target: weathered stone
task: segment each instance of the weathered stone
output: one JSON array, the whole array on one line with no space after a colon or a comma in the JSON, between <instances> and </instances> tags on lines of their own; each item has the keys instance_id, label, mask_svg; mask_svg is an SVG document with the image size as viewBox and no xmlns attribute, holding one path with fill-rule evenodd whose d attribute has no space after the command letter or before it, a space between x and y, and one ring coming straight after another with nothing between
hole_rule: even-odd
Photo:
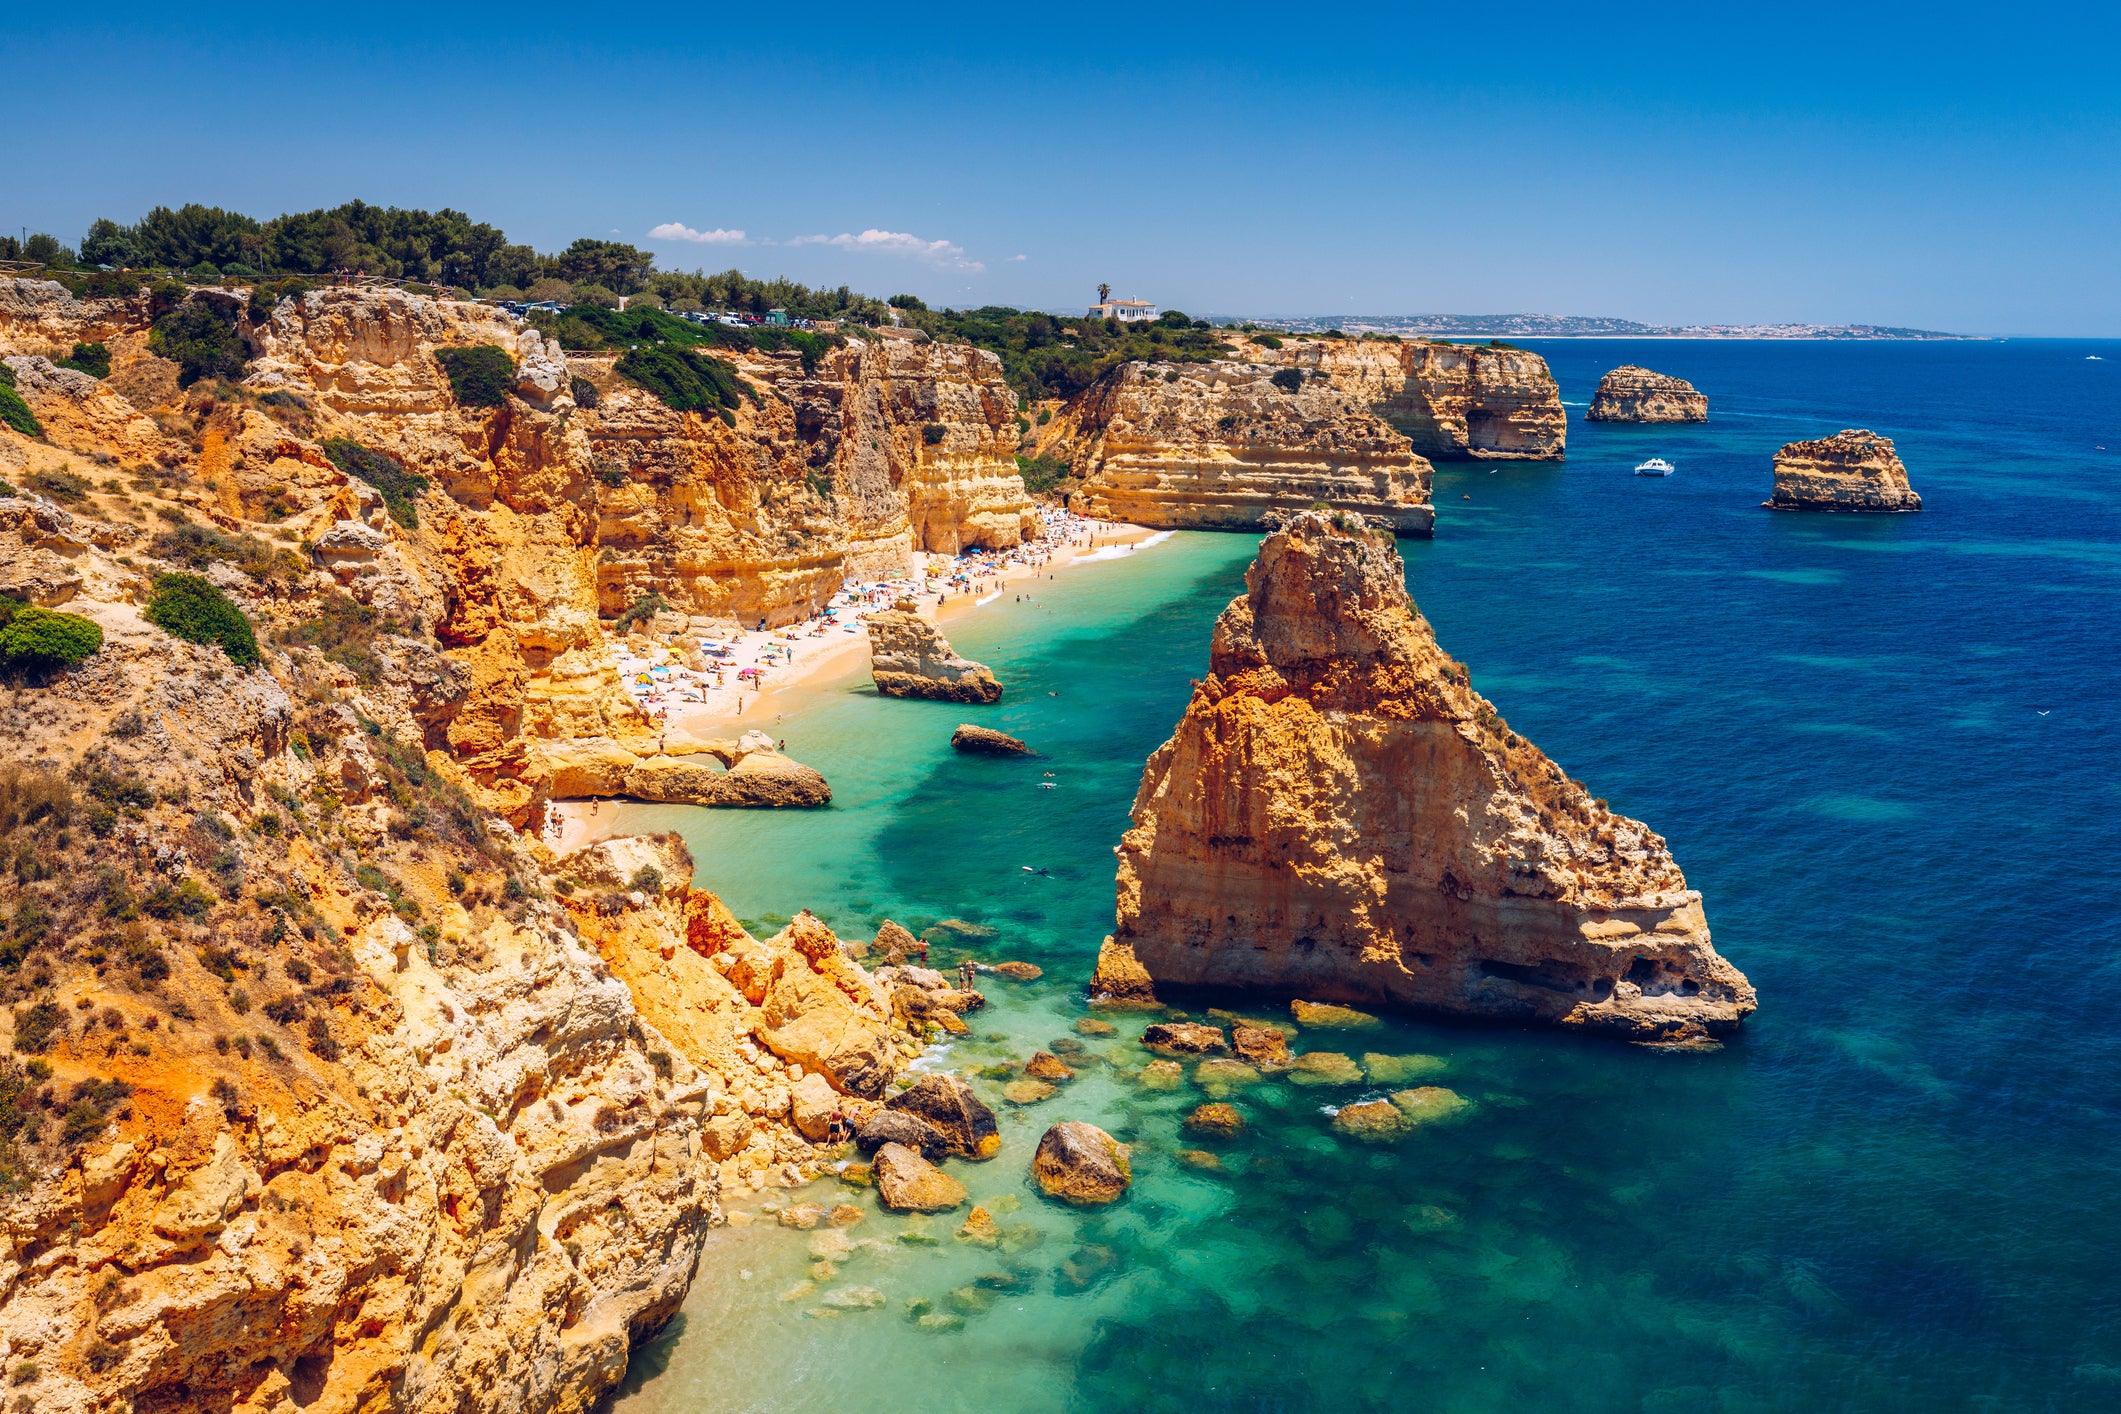
<instances>
[{"instance_id":1,"label":"weathered stone","mask_svg":"<svg viewBox=\"0 0 2121 1414\"><path fill-rule=\"evenodd\" d=\"M856 1129L855 1141L858 1149L871 1154L885 1144L899 1144L913 1149L932 1160L940 1160L951 1152L950 1138L934 1125L917 1115L886 1107L866 1118Z\"/></svg>"},{"instance_id":2,"label":"weathered stone","mask_svg":"<svg viewBox=\"0 0 2121 1414\"><path fill-rule=\"evenodd\" d=\"M1081 1017L1075 1022L1073 1028L1079 1034L1089 1036L1112 1036L1117 1030L1112 1023L1093 1017Z\"/></svg>"},{"instance_id":3,"label":"weathered stone","mask_svg":"<svg viewBox=\"0 0 2121 1414\"><path fill-rule=\"evenodd\" d=\"M1384 1142L1400 1138L1410 1126L1406 1116L1388 1100L1374 1100L1352 1103L1341 1107L1333 1117L1334 1130L1367 1142Z\"/></svg>"},{"instance_id":4,"label":"weathered stone","mask_svg":"<svg viewBox=\"0 0 2121 1414\"><path fill-rule=\"evenodd\" d=\"M1922 499L1910 486L1907 473L1892 442L1867 430L1845 430L1829 438L1788 443L1774 457L1774 489L1765 505L1772 509L1884 513L1921 511Z\"/></svg>"},{"instance_id":5,"label":"weathered stone","mask_svg":"<svg viewBox=\"0 0 2121 1414\"><path fill-rule=\"evenodd\" d=\"M934 625L914 612L911 604L903 601L891 610L871 614L866 621L872 656L872 675L880 695L968 703L991 703L1000 700L1003 689L986 666L957 656Z\"/></svg>"},{"instance_id":6,"label":"weathered stone","mask_svg":"<svg viewBox=\"0 0 2121 1414\"><path fill-rule=\"evenodd\" d=\"M1218 619L1210 667L1172 738L1150 758L1119 853L1115 941L1155 980L1195 986L1249 987L1329 1001L1340 998L1573 1026L1654 1041L1688 1028L1728 1032L1756 1005L1749 983L1712 948L1698 893L1689 889L1661 839L1638 822L1614 814L1506 725L1441 649L1406 597L1403 566L1391 540L1305 511L1264 539L1242 595Z\"/></svg>"},{"instance_id":7,"label":"weathered stone","mask_svg":"<svg viewBox=\"0 0 2121 1414\"><path fill-rule=\"evenodd\" d=\"M1237 1026L1232 1030L1232 1049L1241 1059L1263 1069L1277 1069L1286 1067L1291 1059L1284 1033L1278 1028L1260 1028Z\"/></svg>"},{"instance_id":8,"label":"weathered stone","mask_svg":"<svg viewBox=\"0 0 2121 1414\"><path fill-rule=\"evenodd\" d=\"M1183 1120L1183 1127L1189 1133L1216 1138L1230 1138L1241 1132L1247 1126L1243 1114L1230 1104L1216 1102L1197 1105Z\"/></svg>"},{"instance_id":9,"label":"weathered stone","mask_svg":"<svg viewBox=\"0 0 2121 1414\"><path fill-rule=\"evenodd\" d=\"M990 965L985 970L1009 979L1019 981L1036 980L1044 974L1042 968L1027 962L1010 960Z\"/></svg>"},{"instance_id":10,"label":"weathered stone","mask_svg":"<svg viewBox=\"0 0 2121 1414\"><path fill-rule=\"evenodd\" d=\"M1365 1077L1359 1066L1345 1054L1333 1052L1306 1052L1293 1058L1287 1075L1295 1084L1311 1086L1361 1084Z\"/></svg>"},{"instance_id":11,"label":"weathered stone","mask_svg":"<svg viewBox=\"0 0 2121 1414\"><path fill-rule=\"evenodd\" d=\"M1361 1062L1366 1077L1372 1085L1401 1086L1442 1073L1449 1068L1449 1062L1443 1057L1418 1054L1394 1056L1376 1053L1364 1053Z\"/></svg>"},{"instance_id":12,"label":"weathered stone","mask_svg":"<svg viewBox=\"0 0 2121 1414\"><path fill-rule=\"evenodd\" d=\"M828 1137L832 1115L839 1109L841 1098L823 1075L812 1072L805 1075L790 1091L790 1120L799 1133L813 1142L821 1142Z\"/></svg>"},{"instance_id":13,"label":"weathered stone","mask_svg":"<svg viewBox=\"0 0 2121 1414\"><path fill-rule=\"evenodd\" d=\"M1241 1061L1226 1059L1208 1059L1197 1063L1193 1073L1193 1080L1196 1085L1215 1094L1225 1093L1233 1089L1248 1087L1260 1082L1263 1076L1259 1070Z\"/></svg>"},{"instance_id":14,"label":"weathered stone","mask_svg":"<svg viewBox=\"0 0 2121 1414\"><path fill-rule=\"evenodd\" d=\"M1298 999L1291 1002L1290 1009L1293 1018L1302 1026L1312 1028L1352 1030L1375 1029L1381 1025L1380 1019L1372 1014L1341 1005L1314 1003Z\"/></svg>"},{"instance_id":15,"label":"weathered stone","mask_svg":"<svg viewBox=\"0 0 2121 1414\"><path fill-rule=\"evenodd\" d=\"M1153 1024L1146 1028L1141 1039L1144 1047L1164 1056L1192 1056L1227 1053L1229 1047L1225 1036L1220 1028L1197 1023L1178 1022Z\"/></svg>"},{"instance_id":16,"label":"weathered stone","mask_svg":"<svg viewBox=\"0 0 2121 1414\"><path fill-rule=\"evenodd\" d=\"M877 1151L874 1162L877 1189L881 1202L895 1211L934 1212L956 1208L967 1200L968 1194L963 1185L909 1148L895 1143L884 1145Z\"/></svg>"},{"instance_id":17,"label":"weathered stone","mask_svg":"<svg viewBox=\"0 0 2121 1414\"><path fill-rule=\"evenodd\" d=\"M1033 1175L1045 1194L1076 1204L1106 1204L1120 1197L1131 1181L1130 1149L1097 1127L1081 1121L1064 1121L1049 1128L1040 1142L1033 1161Z\"/></svg>"},{"instance_id":18,"label":"weathered stone","mask_svg":"<svg viewBox=\"0 0 2121 1414\"><path fill-rule=\"evenodd\" d=\"M1056 1095L1058 1091L1054 1085L1035 1079L1017 1079L1003 1085L1003 1098L1012 1105L1023 1106L1039 1103Z\"/></svg>"},{"instance_id":19,"label":"weathered stone","mask_svg":"<svg viewBox=\"0 0 2121 1414\"><path fill-rule=\"evenodd\" d=\"M943 1133L953 1154L982 1160L991 1157L1001 1145L994 1114L958 1077L940 1073L922 1075L912 1087L901 1091L885 1102L891 1111L909 1114L924 1120Z\"/></svg>"},{"instance_id":20,"label":"weathered stone","mask_svg":"<svg viewBox=\"0 0 2121 1414\"><path fill-rule=\"evenodd\" d=\"M1065 1082L1075 1078L1075 1071L1049 1051L1039 1050L1034 1053L1024 1066L1024 1074L1030 1078L1053 1082Z\"/></svg>"},{"instance_id":21,"label":"weathered stone","mask_svg":"<svg viewBox=\"0 0 2121 1414\"><path fill-rule=\"evenodd\" d=\"M1027 755L1035 754L1022 740L999 731L971 724L960 724L952 734L951 746L962 753L1002 756Z\"/></svg>"},{"instance_id":22,"label":"weathered stone","mask_svg":"<svg viewBox=\"0 0 2121 1414\"><path fill-rule=\"evenodd\" d=\"M970 1211L965 1222L958 1230L956 1235L959 1240L980 1246L992 1248L998 1245L1001 1239L1001 1229L987 1208L975 1205Z\"/></svg>"},{"instance_id":23,"label":"weathered stone","mask_svg":"<svg viewBox=\"0 0 2121 1414\"><path fill-rule=\"evenodd\" d=\"M1424 1086L1393 1093L1389 1098L1391 1103L1402 1112L1411 1126L1440 1123L1464 1117L1474 1109L1473 1103L1446 1087Z\"/></svg>"},{"instance_id":24,"label":"weathered stone","mask_svg":"<svg viewBox=\"0 0 2121 1414\"><path fill-rule=\"evenodd\" d=\"M1139 1082L1144 1089L1164 1091L1176 1090L1185 1078L1183 1068L1176 1060L1160 1059L1151 1062L1140 1071Z\"/></svg>"},{"instance_id":25,"label":"weathered stone","mask_svg":"<svg viewBox=\"0 0 2121 1414\"><path fill-rule=\"evenodd\" d=\"M1708 418L1707 398L1685 380L1657 373L1639 366L1624 364L1603 376L1585 416L1588 421L1655 423L1707 422Z\"/></svg>"}]
</instances>

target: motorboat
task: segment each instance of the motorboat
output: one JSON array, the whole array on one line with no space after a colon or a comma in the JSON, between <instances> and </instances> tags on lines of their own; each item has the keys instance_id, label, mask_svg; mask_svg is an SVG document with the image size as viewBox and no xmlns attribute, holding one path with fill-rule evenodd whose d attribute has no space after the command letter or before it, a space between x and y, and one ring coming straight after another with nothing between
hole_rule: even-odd
<instances>
[{"instance_id":1,"label":"motorboat","mask_svg":"<svg viewBox=\"0 0 2121 1414\"><path fill-rule=\"evenodd\" d=\"M1635 475L1661 477L1672 475L1677 468L1661 457L1653 457L1635 467Z\"/></svg>"}]
</instances>

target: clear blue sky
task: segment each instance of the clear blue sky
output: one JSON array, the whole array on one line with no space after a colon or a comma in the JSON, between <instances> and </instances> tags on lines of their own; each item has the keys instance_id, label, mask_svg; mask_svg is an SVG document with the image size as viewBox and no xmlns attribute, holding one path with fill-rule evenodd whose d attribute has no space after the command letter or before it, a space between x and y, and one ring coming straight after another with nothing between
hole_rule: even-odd
<instances>
[{"instance_id":1,"label":"clear blue sky","mask_svg":"<svg viewBox=\"0 0 2121 1414\"><path fill-rule=\"evenodd\" d=\"M1081 305L1098 284L1189 311L1610 314L1649 321L1849 321L2024 334L2121 334L2121 6L1777 5L1746 17L1727 5L1026 4L936 4L688 6L336 7L26 6L11 14L4 48L11 133L0 222L77 240L89 220L194 200L265 216L346 201L461 209L545 250L581 235L618 236L656 250L664 267L728 267L960 304ZM656 227L743 234L743 244L650 238Z\"/></svg>"}]
</instances>

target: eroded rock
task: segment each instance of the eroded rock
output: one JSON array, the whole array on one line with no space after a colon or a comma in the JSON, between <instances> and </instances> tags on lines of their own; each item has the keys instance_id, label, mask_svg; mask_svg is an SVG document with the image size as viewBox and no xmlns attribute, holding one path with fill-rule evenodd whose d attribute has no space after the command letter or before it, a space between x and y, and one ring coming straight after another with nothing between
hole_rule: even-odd
<instances>
[{"instance_id":1,"label":"eroded rock","mask_svg":"<svg viewBox=\"0 0 2121 1414\"><path fill-rule=\"evenodd\" d=\"M1130 1149L1101 1129L1084 1121L1064 1121L1049 1128L1039 1143L1031 1169L1042 1191L1049 1196L1080 1205L1100 1205L1117 1200L1131 1183Z\"/></svg>"},{"instance_id":2,"label":"eroded rock","mask_svg":"<svg viewBox=\"0 0 2121 1414\"><path fill-rule=\"evenodd\" d=\"M991 703L1000 700L1003 689L986 666L958 656L934 625L913 611L912 604L902 601L892 609L870 615L866 621L872 656L872 674L880 695L966 703Z\"/></svg>"}]
</instances>

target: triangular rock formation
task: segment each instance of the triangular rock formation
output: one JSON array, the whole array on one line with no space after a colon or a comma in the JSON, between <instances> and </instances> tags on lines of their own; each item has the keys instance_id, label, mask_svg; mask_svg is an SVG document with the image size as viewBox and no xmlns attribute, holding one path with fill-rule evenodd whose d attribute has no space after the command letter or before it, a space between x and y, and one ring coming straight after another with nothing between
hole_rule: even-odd
<instances>
[{"instance_id":1,"label":"triangular rock formation","mask_svg":"<svg viewBox=\"0 0 2121 1414\"><path fill-rule=\"evenodd\" d=\"M1391 535L1308 511L1268 536L1247 575L1248 592L1223 611L1213 636L1212 667L1171 738L1149 760L1119 853L1116 931L1099 963L1123 996L1144 990L1136 962L1156 983L1266 988L1304 996L1552 1022L1663 1041L1729 1030L1756 1006L1751 985L1713 949L1700 901L1651 829L1610 811L1502 721L1412 607Z\"/></svg>"}]
</instances>

